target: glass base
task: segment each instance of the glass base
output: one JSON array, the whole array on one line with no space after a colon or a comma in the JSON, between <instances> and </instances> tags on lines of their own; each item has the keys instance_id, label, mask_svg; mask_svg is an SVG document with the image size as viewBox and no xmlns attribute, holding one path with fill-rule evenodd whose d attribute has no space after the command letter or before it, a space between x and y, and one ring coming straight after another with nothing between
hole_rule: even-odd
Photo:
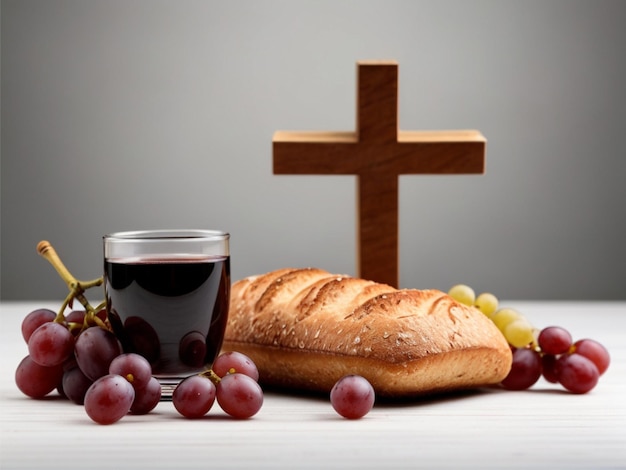
<instances>
[{"instance_id":1,"label":"glass base","mask_svg":"<svg viewBox=\"0 0 626 470\"><path fill-rule=\"evenodd\" d=\"M171 401L173 393L176 387L180 382L183 378L160 378L156 377L161 385L161 401Z\"/></svg>"},{"instance_id":2,"label":"glass base","mask_svg":"<svg viewBox=\"0 0 626 470\"><path fill-rule=\"evenodd\" d=\"M190 376L206 371L206 367L200 367L202 368L182 371L178 375L166 374L156 374L153 376L157 379L161 386L161 401L171 401L175 389L181 381Z\"/></svg>"}]
</instances>

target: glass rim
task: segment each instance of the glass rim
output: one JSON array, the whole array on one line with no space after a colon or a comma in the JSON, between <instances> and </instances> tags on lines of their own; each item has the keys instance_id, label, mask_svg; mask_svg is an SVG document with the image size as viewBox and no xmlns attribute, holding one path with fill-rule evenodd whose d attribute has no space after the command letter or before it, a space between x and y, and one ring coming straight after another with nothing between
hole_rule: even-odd
<instances>
[{"instance_id":1,"label":"glass rim","mask_svg":"<svg viewBox=\"0 0 626 470\"><path fill-rule=\"evenodd\" d=\"M126 242L173 241L217 241L229 239L230 235L228 232L217 230L193 229L151 229L149 230L123 231L109 233L103 236L104 241Z\"/></svg>"}]
</instances>

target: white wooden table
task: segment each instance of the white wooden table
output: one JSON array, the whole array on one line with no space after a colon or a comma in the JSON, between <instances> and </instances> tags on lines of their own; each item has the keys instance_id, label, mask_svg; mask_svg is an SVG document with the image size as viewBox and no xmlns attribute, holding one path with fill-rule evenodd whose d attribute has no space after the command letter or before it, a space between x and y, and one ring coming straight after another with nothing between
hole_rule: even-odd
<instances>
[{"instance_id":1,"label":"white wooden table","mask_svg":"<svg viewBox=\"0 0 626 470\"><path fill-rule=\"evenodd\" d=\"M595 389L587 395L573 395L552 384L540 382L529 391L517 392L490 390L393 405L377 405L364 419L353 421L342 419L333 411L328 400L267 393L263 408L252 420L238 421L226 417L216 405L203 420L187 420L179 417L170 402L161 402L149 416L129 416L111 426L97 425L88 418L82 407L57 398L34 400L24 397L14 384L15 367L27 351L19 330L22 316L37 307L58 308L55 302L0 303L0 427L0 468L118 469L149 468L183 469L262 468L278 469L381 468L578 469L626 469L626 302L605 303L507 302L507 306L516 307L538 327L555 324L567 327L575 338L592 337L606 345L612 355L612 364Z\"/></svg>"}]
</instances>

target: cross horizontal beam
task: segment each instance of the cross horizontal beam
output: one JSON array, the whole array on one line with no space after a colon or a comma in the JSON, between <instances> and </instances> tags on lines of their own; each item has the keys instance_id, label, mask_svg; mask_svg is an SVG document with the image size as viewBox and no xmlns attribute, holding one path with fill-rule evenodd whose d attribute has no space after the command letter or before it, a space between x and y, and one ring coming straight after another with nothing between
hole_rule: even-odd
<instances>
[{"instance_id":1,"label":"cross horizontal beam","mask_svg":"<svg viewBox=\"0 0 626 470\"><path fill-rule=\"evenodd\" d=\"M357 129L351 132L319 132L277 131L273 137L273 174L357 175L357 266L358 276L398 287L398 176L404 174L476 174L484 172L486 138L477 130L443 131L398 131L398 66L394 61L358 62Z\"/></svg>"}]
</instances>

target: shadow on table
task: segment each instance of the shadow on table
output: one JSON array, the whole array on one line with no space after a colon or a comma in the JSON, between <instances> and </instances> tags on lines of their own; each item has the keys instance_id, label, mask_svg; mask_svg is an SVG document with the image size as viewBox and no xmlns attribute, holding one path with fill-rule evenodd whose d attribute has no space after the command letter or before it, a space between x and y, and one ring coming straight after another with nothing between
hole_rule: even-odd
<instances>
[{"instance_id":1,"label":"shadow on table","mask_svg":"<svg viewBox=\"0 0 626 470\"><path fill-rule=\"evenodd\" d=\"M539 385L529 389L520 391L513 391L507 390L497 385L478 388L448 391L434 393L400 397L394 397L376 396L376 407L381 408L385 407L390 408L394 408L408 406L449 403L461 400L466 400L492 394L530 393L539 394L570 394L566 390L558 388L552 388L548 386L543 387ZM275 387L263 386L264 393L288 396L324 402L328 402L329 398L327 393L279 388Z\"/></svg>"}]
</instances>

